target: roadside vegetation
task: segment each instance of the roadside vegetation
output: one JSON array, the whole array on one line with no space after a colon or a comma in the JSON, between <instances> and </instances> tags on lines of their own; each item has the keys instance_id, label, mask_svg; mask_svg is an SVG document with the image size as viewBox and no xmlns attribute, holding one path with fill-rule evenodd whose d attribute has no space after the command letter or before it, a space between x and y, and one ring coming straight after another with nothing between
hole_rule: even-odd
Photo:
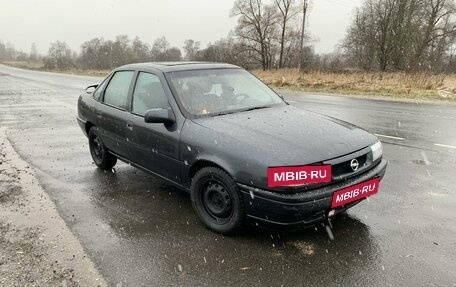
<instances>
[{"instance_id":1,"label":"roadside vegetation","mask_svg":"<svg viewBox=\"0 0 456 287\"><path fill-rule=\"evenodd\" d=\"M198 40L186 39L181 48L172 46L163 35L150 44L137 37L132 39L125 35L118 35L115 39L93 38L82 43L79 51L74 51L63 41L56 41L50 44L47 55L40 55L35 44L31 45L30 53L17 51L12 44L0 42L0 61L18 67L52 71L60 71L78 74L104 75L111 69L127 63L188 60L231 63L251 70L266 82L276 87L305 91L332 92L337 93L454 101L456 88L456 0L432 0L428 1L406 0L365 0L353 12L353 16L344 38L331 53L323 54L314 52L313 44L319 36L309 34L305 22L311 0L236 0L230 12L231 17L236 17L237 23L229 34L203 48Z\"/></svg>"},{"instance_id":2,"label":"roadside vegetation","mask_svg":"<svg viewBox=\"0 0 456 287\"><path fill-rule=\"evenodd\" d=\"M348 71L344 72L310 71L301 74L297 69L283 69L281 70L254 70L253 73L268 84L276 88L290 90L309 92L330 93L349 95L368 96L378 96L388 98L396 98L420 100L430 100L449 101L456 102L456 74L439 74L435 75L430 73L378 72L370 72Z\"/></svg>"}]
</instances>

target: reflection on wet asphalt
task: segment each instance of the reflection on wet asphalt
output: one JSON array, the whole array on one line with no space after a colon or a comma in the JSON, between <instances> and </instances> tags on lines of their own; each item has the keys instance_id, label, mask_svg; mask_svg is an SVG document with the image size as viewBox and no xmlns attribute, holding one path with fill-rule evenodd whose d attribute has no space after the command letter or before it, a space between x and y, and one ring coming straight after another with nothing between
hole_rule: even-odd
<instances>
[{"instance_id":1,"label":"reflection on wet asphalt","mask_svg":"<svg viewBox=\"0 0 456 287\"><path fill-rule=\"evenodd\" d=\"M223 285L244 286L301 286L305 285L376 286L451 286L456 284L456 229L454 225L454 211L456 207L454 169L456 165L456 150L436 147L434 143L456 145L456 106L421 105L320 96L297 96L293 93L286 93L286 98L293 99L296 106L348 120L379 134L403 137L403 141L385 140L384 155L390 162L386 176L377 195L350 210L347 215L333 220L334 241L330 240L324 228L320 227L300 232L279 234L250 228L240 237L224 237L209 231L200 224L192 209L188 195L126 164L118 164L113 173L97 170L90 157L86 140L76 123L76 101L81 88L94 82L96 78L67 76L20 71L0 66L0 72L13 75L0 76L0 125L8 127L8 136L21 156L35 168L42 185L56 204L61 215L80 241L101 272L112 285L125 286L219 286Z\"/></svg>"}]
</instances>

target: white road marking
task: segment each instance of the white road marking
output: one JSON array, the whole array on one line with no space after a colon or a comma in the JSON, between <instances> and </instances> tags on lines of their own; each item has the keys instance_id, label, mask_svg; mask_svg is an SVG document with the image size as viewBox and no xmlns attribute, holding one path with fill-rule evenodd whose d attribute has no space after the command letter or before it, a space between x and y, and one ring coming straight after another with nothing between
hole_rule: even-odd
<instances>
[{"instance_id":1,"label":"white road marking","mask_svg":"<svg viewBox=\"0 0 456 287\"><path fill-rule=\"evenodd\" d=\"M286 100L287 102L292 103L296 103L299 101L290 100Z\"/></svg>"},{"instance_id":2,"label":"white road marking","mask_svg":"<svg viewBox=\"0 0 456 287\"><path fill-rule=\"evenodd\" d=\"M443 197L448 195L449 194L442 193L432 192L428 192L429 195L437 197Z\"/></svg>"},{"instance_id":3,"label":"white road marking","mask_svg":"<svg viewBox=\"0 0 456 287\"><path fill-rule=\"evenodd\" d=\"M443 144L440 144L434 143L435 146L443 147L448 148L456 149L456 146L447 145Z\"/></svg>"},{"instance_id":4,"label":"white road marking","mask_svg":"<svg viewBox=\"0 0 456 287\"><path fill-rule=\"evenodd\" d=\"M379 134L375 134L376 136L381 137L393 139L400 140L404 140L404 138L392 136L385 135Z\"/></svg>"}]
</instances>

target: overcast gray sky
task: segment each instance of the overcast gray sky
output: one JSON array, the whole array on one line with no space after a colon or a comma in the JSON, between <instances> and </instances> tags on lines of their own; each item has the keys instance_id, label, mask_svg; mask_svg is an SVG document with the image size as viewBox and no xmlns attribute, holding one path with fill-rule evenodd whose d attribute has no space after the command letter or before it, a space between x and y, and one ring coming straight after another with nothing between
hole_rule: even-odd
<instances>
[{"instance_id":1,"label":"overcast gray sky","mask_svg":"<svg viewBox=\"0 0 456 287\"><path fill-rule=\"evenodd\" d=\"M210 42L226 36L235 26L236 19L229 16L234 0L133 0L129 1L115 0L0 0L0 41L13 43L16 48L29 53L31 44L35 42L40 53L46 53L50 43L59 40L66 41L72 49L79 51L80 44L85 41L100 36L112 40L116 35L125 34L131 37L138 36L144 41L152 44L155 39L164 35L172 45L181 48L185 39L193 39L201 42L203 47ZM353 15L354 8L359 6L362 0L311 0L311 7L308 17L307 28L316 40L313 44L317 52L324 53L332 51L342 38Z\"/></svg>"}]
</instances>

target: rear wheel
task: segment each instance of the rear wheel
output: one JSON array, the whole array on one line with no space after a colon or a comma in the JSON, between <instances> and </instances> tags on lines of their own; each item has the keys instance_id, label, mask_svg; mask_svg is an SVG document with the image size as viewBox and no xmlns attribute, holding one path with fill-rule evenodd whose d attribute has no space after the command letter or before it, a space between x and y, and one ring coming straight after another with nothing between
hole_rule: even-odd
<instances>
[{"instance_id":1,"label":"rear wheel","mask_svg":"<svg viewBox=\"0 0 456 287\"><path fill-rule=\"evenodd\" d=\"M241 195L236 185L230 176L221 169L213 167L205 167L198 171L192 180L191 189L191 198L193 206L202 222L210 229L220 233L229 235L237 233L242 227L244 220L244 207Z\"/></svg>"},{"instance_id":2,"label":"rear wheel","mask_svg":"<svg viewBox=\"0 0 456 287\"><path fill-rule=\"evenodd\" d=\"M97 127L92 127L89 131L88 135L89 139L89 146L92 158L94 162L99 168L103 169L108 170L112 169L115 165L117 161L117 158L109 152L99 135L99 131Z\"/></svg>"}]
</instances>

